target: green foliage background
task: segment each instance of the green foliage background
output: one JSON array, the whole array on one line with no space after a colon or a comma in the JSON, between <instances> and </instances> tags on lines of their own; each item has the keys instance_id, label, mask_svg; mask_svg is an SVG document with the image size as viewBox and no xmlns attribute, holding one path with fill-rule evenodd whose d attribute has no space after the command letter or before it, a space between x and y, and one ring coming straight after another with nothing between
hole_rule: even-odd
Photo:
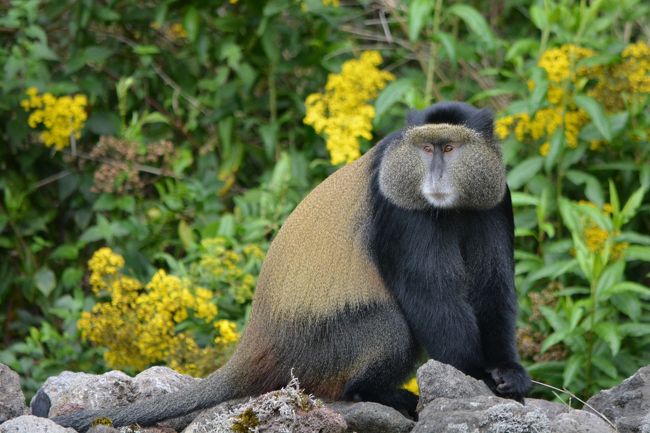
<instances>
[{"instance_id":1,"label":"green foliage background","mask_svg":"<svg viewBox=\"0 0 650 433\"><path fill-rule=\"evenodd\" d=\"M589 64L605 66L620 63L622 50L632 42L649 42L650 5L636 0L567 1L563 0L468 2L401 0L387 2L349 1L337 6L324 6L320 1L264 0L221 2L38 1L15 0L0 2L0 138L0 325L3 329L0 360L19 371L30 393L47 377L66 369L94 372L105 370L100 350L80 341L75 320L95 303L85 279L87 259L101 246L109 246L125 257L129 274L146 281L160 266L180 274L198 255L200 240L222 235L235 244L253 242L266 246L289 213L309 190L333 171L322 138L302 122L306 95L323 90L329 72L338 72L342 63L370 48L382 52L384 67L398 77L376 98L374 134L379 138L403 125L406 111L440 100L463 100L504 114L535 113L547 105L548 78L536 63L547 49L571 43L596 51ZM586 396L619 381L650 361L650 272L649 130L648 93L641 94L623 108L611 113L586 94L592 83L585 81L567 89L590 116L575 148L568 148L557 135L548 154L540 156L539 143L510 136L503 143L517 222L517 283L520 299L520 340L524 361L535 378ZM58 95L82 93L89 98L89 117L80 140L62 152L53 152L40 144L20 104L29 86ZM111 136L136 144L138 155L147 156L148 144L170 139L174 149L165 165L130 164L141 180L133 184L124 173L115 173L104 192L97 192L94 177L101 165L124 158L120 153L93 155L100 136ZM602 249L589 250L584 231L594 227L609 233ZM588 147L594 139L606 143L596 152ZM248 310L231 311L243 323ZM625 243L625 248L614 258L615 246Z\"/></svg>"}]
</instances>

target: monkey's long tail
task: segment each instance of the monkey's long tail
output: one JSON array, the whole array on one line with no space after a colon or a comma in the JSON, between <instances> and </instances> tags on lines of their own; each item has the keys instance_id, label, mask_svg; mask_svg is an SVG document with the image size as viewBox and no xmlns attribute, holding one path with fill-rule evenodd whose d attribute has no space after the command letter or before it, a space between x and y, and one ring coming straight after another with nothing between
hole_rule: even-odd
<instances>
[{"instance_id":1,"label":"monkey's long tail","mask_svg":"<svg viewBox=\"0 0 650 433\"><path fill-rule=\"evenodd\" d=\"M81 433L86 432L95 420L101 418L109 418L115 427L137 424L144 426L151 425L160 421L185 415L201 409L211 407L221 402L231 399L244 396L245 392L236 386L240 379L229 363L196 384L184 389L171 393L157 396L122 407L97 410L87 410L51 418L54 422L65 427L71 427Z\"/></svg>"}]
</instances>

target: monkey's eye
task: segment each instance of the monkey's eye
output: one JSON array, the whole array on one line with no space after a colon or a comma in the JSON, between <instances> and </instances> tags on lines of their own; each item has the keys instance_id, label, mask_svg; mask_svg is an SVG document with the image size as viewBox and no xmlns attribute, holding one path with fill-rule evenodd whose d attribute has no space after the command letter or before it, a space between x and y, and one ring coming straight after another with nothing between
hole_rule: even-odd
<instances>
[{"instance_id":1,"label":"monkey's eye","mask_svg":"<svg viewBox=\"0 0 650 433\"><path fill-rule=\"evenodd\" d=\"M446 144L443 148L443 152L446 153L451 152L454 148L455 147L449 144Z\"/></svg>"},{"instance_id":2,"label":"monkey's eye","mask_svg":"<svg viewBox=\"0 0 650 433\"><path fill-rule=\"evenodd\" d=\"M424 152L428 153L432 153L433 151L433 147L430 145L426 145L422 148Z\"/></svg>"}]
</instances>

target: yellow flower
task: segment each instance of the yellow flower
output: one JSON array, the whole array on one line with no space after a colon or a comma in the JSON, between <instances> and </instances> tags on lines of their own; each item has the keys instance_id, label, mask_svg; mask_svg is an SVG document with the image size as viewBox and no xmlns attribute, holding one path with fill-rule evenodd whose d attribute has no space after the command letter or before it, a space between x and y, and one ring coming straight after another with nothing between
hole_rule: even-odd
<instances>
[{"instance_id":1,"label":"yellow flower","mask_svg":"<svg viewBox=\"0 0 650 433\"><path fill-rule=\"evenodd\" d=\"M547 156L550 150L550 143L548 142L544 142L540 147L539 152L541 156Z\"/></svg>"},{"instance_id":2,"label":"yellow flower","mask_svg":"<svg viewBox=\"0 0 650 433\"><path fill-rule=\"evenodd\" d=\"M27 111L33 110L28 118L28 126L34 130L41 123L46 130L40 134L40 138L47 147L53 147L57 150L61 150L68 146L71 137L80 138L80 132L84 125L87 118L85 108L88 102L85 95L63 96L58 98L48 92L39 96L36 87L29 87L25 93L30 97L21 101L21 107Z\"/></svg>"},{"instance_id":3,"label":"yellow flower","mask_svg":"<svg viewBox=\"0 0 650 433\"><path fill-rule=\"evenodd\" d=\"M588 250L595 253L599 252L603 247L608 238L609 234L608 231L603 229L596 225L592 225L592 226L585 228L583 232L584 239Z\"/></svg>"},{"instance_id":4,"label":"yellow flower","mask_svg":"<svg viewBox=\"0 0 650 433\"><path fill-rule=\"evenodd\" d=\"M498 138L502 140L508 137L510 133L510 128L513 124L516 116L505 116L495 121L495 133Z\"/></svg>"},{"instance_id":5,"label":"yellow flower","mask_svg":"<svg viewBox=\"0 0 650 433\"><path fill-rule=\"evenodd\" d=\"M376 51L366 51L357 59L350 60L344 63L340 74L330 74L327 81L324 92L309 95L305 100L306 112L303 122L313 127L317 133L326 136L326 146L330 154L332 164L349 163L360 157L360 138L372 140L372 121L375 115L374 107L368 104L369 100L375 99L378 94L394 76L388 72L379 70L377 67L382 61L381 55Z\"/></svg>"},{"instance_id":6,"label":"yellow flower","mask_svg":"<svg viewBox=\"0 0 650 433\"><path fill-rule=\"evenodd\" d=\"M545 51L538 61L538 65L546 71L549 81L559 83L569 78L573 81L577 79L577 74L582 74L587 68L581 68L576 71L576 63L585 58L591 57L595 54L592 50L574 45L570 44L566 44L558 48L552 48Z\"/></svg>"},{"instance_id":7,"label":"yellow flower","mask_svg":"<svg viewBox=\"0 0 650 433\"><path fill-rule=\"evenodd\" d=\"M236 330L237 326L235 322L227 320L220 320L214 323L214 325L221 335L214 340L218 344L225 345L239 341L238 340L240 335Z\"/></svg>"},{"instance_id":8,"label":"yellow flower","mask_svg":"<svg viewBox=\"0 0 650 433\"><path fill-rule=\"evenodd\" d=\"M622 52L622 56L625 60L622 67L626 76L631 90L636 93L650 93L650 47L643 41L638 42L627 46Z\"/></svg>"},{"instance_id":9,"label":"yellow flower","mask_svg":"<svg viewBox=\"0 0 650 433\"><path fill-rule=\"evenodd\" d=\"M415 377L414 377L404 384L402 387L407 390L417 395L419 395L419 388Z\"/></svg>"}]
</instances>

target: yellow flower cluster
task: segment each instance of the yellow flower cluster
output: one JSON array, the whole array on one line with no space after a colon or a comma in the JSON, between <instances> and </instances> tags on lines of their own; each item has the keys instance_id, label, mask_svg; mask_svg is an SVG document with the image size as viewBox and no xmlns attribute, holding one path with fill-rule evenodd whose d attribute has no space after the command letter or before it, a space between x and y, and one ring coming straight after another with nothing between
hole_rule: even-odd
<instances>
[{"instance_id":1,"label":"yellow flower cluster","mask_svg":"<svg viewBox=\"0 0 650 433\"><path fill-rule=\"evenodd\" d=\"M220 320L214 323L214 327L218 330L220 335L214 339L216 343L221 345L225 345L236 342L239 340L240 335L237 331L237 326L235 322L228 320Z\"/></svg>"},{"instance_id":2,"label":"yellow flower cluster","mask_svg":"<svg viewBox=\"0 0 650 433\"><path fill-rule=\"evenodd\" d=\"M622 257L623 252L628 248L629 242L622 242L614 243L613 238L621 233L617 231L611 232L602 228L589 219L583 230L583 238L587 249L593 253L601 253L609 239L612 243L610 257L613 262ZM601 210L606 215L611 216L613 212L613 206L609 203L605 203ZM585 200L581 200L576 203L582 206L588 206L596 209L599 207L592 202Z\"/></svg>"},{"instance_id":3,"label":"yellow flower cluster","mask_svg":"<svg viewBox=\"0 0 650 433\"><path fill-rule=\"evenodd\" d=\"M558 48L552 48L545 51L538 61L538 65L546 71L549 81L553 83L562 83L568 79L575 81L579 77L590 73L590 68L584 67L576 67L577 63L581 60L595 55L595 51L571 44L565 44Z\"/></svg>"},{"instance_id":4,"label":"yellow flower cluster","mask_svg":"<svg viewBox=\"0 0 650 433\"><path fill-rule=\"evenodd\" d=\"M622 51L622 56L625 60L622 65L629 84L630 90L635 93L650 93L650 46L641 41L628 46Z\"/></svg>"},{"instance_id":5,"label":"yellow flower cluster","mask_svg":"<svg viewBox=\"0 0 650 433\"><path fill-rule=\"evenodd\" d=\"M394 76L390 73L376 68L382 63L382 58L378 51L366 51L357 59L350 60L344 63L340 74L330 74L324 92L309 95L305 100L306 114L303 120L306 125L311 125L318 134L324 134L326 138L326 145L329 152L332 164L349 163L360 157L360 138L372 140L372 121L375 115L374 107L368 104L369 100L375 99L378 94Z\"/></svg>"},{"instance_id":6,"label":"yellow flower cluster","mask_svg":"<svg viewBox=\"0 0 650 433\"><path fill-rule=\"evenodd\" d=\"M66 96L56 97L49 92L39 95L36 87L29 87L25 93L30 97L21 101L21 105L25 111L32 111L28 118L29 128L36 129L40 123L45 127L45 131L41 132L40 138L47 147L53 147L57 150L61 150L69 145L70 137L80 138L82 129L87 118L85 108L87 104L87 99L85 95Z\"/></svg>"},{"instance_id":7,"label":"yellow flower cluster","mask_svg":"<svg viewBox=\"0 0 650 433\"><path fill-rule=\"evenodd\" d=\"M609 236L608 230L603 229L596 225L592 225L585 228L583 232L584 239L588 250L595 253L600 252L603 248Z\"/></svg>"},{"instance_id":8,"label":"yellow flower cluster","mask_svg":"<svg viewBox=\"0 0 650 433\"><path fill-rule=\"evenodd\" d=\"M192 271L198 275L200 280L204 280L214 287L225 287L238 304L244 304L252 299L254 291L258 269L264 257L264 253L258 245L254 244L245 245L240 252L230 246L225 238L218 237L203 240L201 244L204 251L198 264Z\"/></svg>"},{"instance_id":9,"label":"yellow flower cluster","mask_svg":"<svg viewBox=\"0 0 650 433\"><path fill-rule=\"evenodd\" d=\"M110 368L130 367L139 370L150 365L163 362L180 371L192 374L206 373L199 366L206 365L205 359L215 359L215 348L201 348L188 331L179 331L176 326L189 320L199 324L211 325L221 330L214 321L217 314L217 307L213 301L214 293L204 288L194 287L186 280L159 270L146 285L136 279L123 274L124 258L108 248L100 248L89 261L90 281L94 293L109 298L106 302L98 302L90 312L84 312L77 324L83 338L95 344L104 346L108 349L103 356ZM219 341L223 346L237 341L236 326L233 322L228 334Z\"/></svg>"},{"instance_id":10,"label":"yellow flower cluster","mask_svg":"<svg viewBox=\"0 0 650 433\"><path fill-rule=\"evenodd\" d=\"M567 111L564 111L562 107L554 106L538 110L532 117L526 113L520 113L513 115L503 117L497 120L495 127L495 134L501 139L505 138L511 133L511 129L514 124L514 131L516 139L522 142L529 137L533 140L544 140L539 149L540 154L544 156L548 154L550 147L549 138L560 128L562 128L565 142L568 148L575 148L578 144L578 136L581 129L588 120L588 116L584 111L579 109Z\"/></svg>"},{"instance_id":11,"label":"yellow flower cluster","mask_svg":"<svg viewBox=\"0 0 650 433\"><path fill-rule=\"evenodd\" d=\"M340 0L322 0L322 4L325 6L331 6L336 7L340 6Z\"/></svg>"},{"instance_id":12,"label":"yellow flower cluster","mask_svg":"<svg viewBox=\"0 0 650 433\"><path fill-rule=\"evenodd\" d=\"M585 93L594 98L610 112L622 109L625 105L624 98L650 92L650 47L642 41L628 46L622 52L623 62L610 67L596 66L578 66L578 62L596 55L593 50L570 44L546 50L539 59L538 65L546 71L549 82L546 98L549 104L532 115L523 112L499 118L495 124L495 133L501 140L513 133L519 142L528 139L541 142L539 153L545 157L550 149L549 139L558 128L562 128L566 147L575 148L578 144L578 136L580 131L590 119L586 113L575 106L571 94L578 86L586 82L596 83ZM601 140L589 142L591 150L598 150L604 147L605 142ZM535 89L534 81L528 81L529 90Z\"/></svg>"}]
</instances>

